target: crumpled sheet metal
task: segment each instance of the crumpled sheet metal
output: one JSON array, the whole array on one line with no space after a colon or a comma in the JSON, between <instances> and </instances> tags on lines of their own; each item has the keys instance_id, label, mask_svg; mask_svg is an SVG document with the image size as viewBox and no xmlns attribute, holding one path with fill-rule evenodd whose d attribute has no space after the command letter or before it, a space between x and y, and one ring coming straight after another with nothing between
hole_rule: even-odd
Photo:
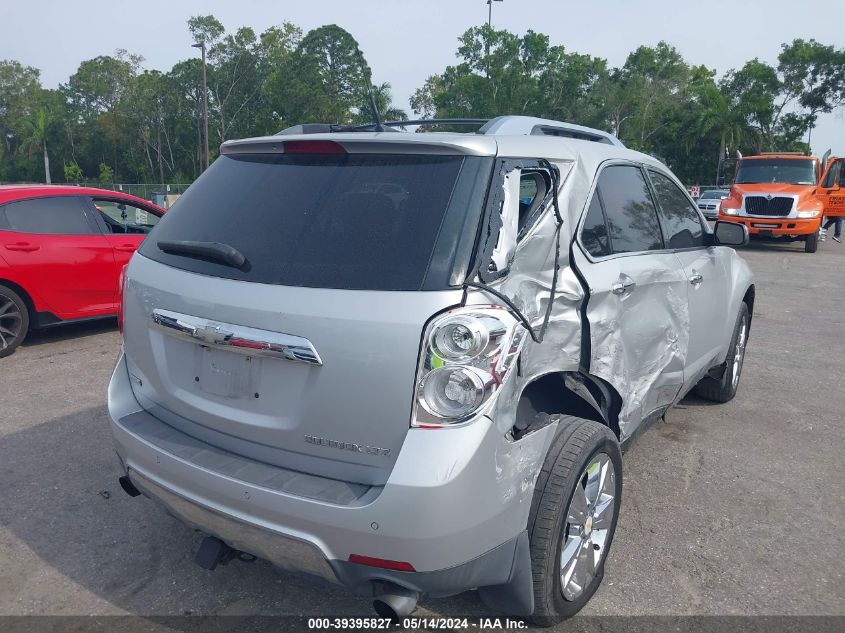
<instances>
[{"instance_id":1,"label":"crumpled sheet metal","mask_svg":"<svg viewBox=\"0 0 845 633\"><path fill-rule=\"evenodd\" d=\"M683 296L685 279L673 270L656 269L649 272L650 278L638 286L638 306L626 315L624 324L618 320L620 298L611 294L591 297L587 310L591 328L591 346L590 373L610 383L623 397L619 420L622 439L630 437L642 419L654 410L671 403L681 387L689 340L689 316L687 299ZM663 334L662 344L654 345L653 334L657 327ZM674 376L678 379L667 384L657 384L658 380L665 380ZM663 323L654 323L657 318L663 318ZM659 305L660 309L649 309L653 305Z\"/></svg>"},{"instance_id":2,"label":"crumpled sheet metal","mask_svg":"<svg viewBox=\"0 0 845 633\"><path fill-rule=\"evenodd\" d=\"M570 236L566 221L559 232L554 212L550 209L522 241L514 254L508 275L491 285L510 299L529 321L537 332L541 332L550 297L556 256L555 238L560 239L560 264L555 295L543 341L540 345L528 339L520 356L520 371L511 373L497 398L492 416L504 434L511 429L507 422L514 420L519 397L524 387L538 377L553 371L577 371L580 359L581 322L579 312L584 293L580 283L569 266L568 255ZM571 163L559 163L562 185L560 197L561 205L569 196L567 189L571 184ZM473 290L468 298L468 303L496 302L495 298L479 290ZM562 216L567 219L566 209L561 207Z\"/></svg>"},{"instance_id":3,"label":"crumpled sheet metal","mask_svg":"<svg viewBox=\"0 0 845 633\"><path fill-rule=\"evenodd\" d=\"M556 233L560 241L559 270L555 295L543 342L539 345L528 339L521 354L519 376L511 375L503 386L491 414L506 434L508 421L514 419L519 398L525 386L540 376L551 372L578 371L581 357L581 310L585 292L569 263L570 247L582 211L588 199L594 174L588 172L582 163L556 163L561 170L560 209L565 224L558 232L554 212L546 213L517 249L507 276L491 285L511 299L538 331L542 329L554 273ZM624 396L619 421L621 439L630 438L643 416L651 412L650 407L662 399L672 401L680 385L657 386L654 382L667 372L678 371L682 378L689 333L689 318L683 285L674 283L672 279L654 278L649 292L659 293L652 299L664 307L658 314L669 315L668 320L660 326L665 332L665 346L643 340L638 344L637 319L652 319L648 327L653 331L655 314L644 313L625 320L625 329L618 320L619 300L615 295L590 298L587 311L590 324L591 344L590 373L606 381ZM491 297L480 291L472 291L467 303L491 301ZM668 274L655 271L655 275Z\"/></svg>"}]
</instances>

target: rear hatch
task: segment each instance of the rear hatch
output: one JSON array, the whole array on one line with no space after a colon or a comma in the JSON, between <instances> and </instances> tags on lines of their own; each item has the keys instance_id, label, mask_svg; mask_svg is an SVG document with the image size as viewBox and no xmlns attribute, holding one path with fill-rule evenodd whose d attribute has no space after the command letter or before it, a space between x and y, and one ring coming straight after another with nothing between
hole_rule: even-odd
<instances>
[{"instance_id":1,"label":"rear hatch","mask_svg":"<svg viewBox=\"0 0 845 633\"><path fill-rule=\"evenodd\" d=\"M322 143L312 148L300 142L296 152L224 154L184 195L152 232L128 268L124 299L124 349L138 402L160 419L197 438L228 451L282 467L341 480L376 485L386 482L409 427L418 354L424 324L433 314L460 301L462 276L469 266L492 161L478 156L347 152L345 147Z\"/></svg>"}]
</instances>

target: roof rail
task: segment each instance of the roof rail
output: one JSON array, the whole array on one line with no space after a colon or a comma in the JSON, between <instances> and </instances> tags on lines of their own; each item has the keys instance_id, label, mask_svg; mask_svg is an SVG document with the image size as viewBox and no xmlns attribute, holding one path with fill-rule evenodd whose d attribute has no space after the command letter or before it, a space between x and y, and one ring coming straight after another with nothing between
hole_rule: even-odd
<instances>
[{"instance_id":1,"label":"roof rail","mask_svg":"<svg viewBox=\"0 0 845 633\"><path fill-rule=\"evenodd\" d=\"M593 141L623 147L625 146L616 136L604 131L571 123L539 118L526 116L511 115L498 117L491 120L480 129L479 133L487 135L537 135L558 136Z\"/></svg>"},{"instance_id":2,"label":"roof rail","mask_svg":"<svg viewBox=\"0 0 845 633\"><path fill-rule=\"evenodd\" d=\"M408 126L455 125L480 126L476 133L486 135L541 135L565 137L603 143L623 147L625 146L616 136L604 131L570 123L526 116L511 115L488 119L462 119L458 118L448 119L424 119L382 122L384 128L399 128ZM339 132L355 132L374 131L377 124L346 125L322 123L311 123L288 127L275 135L308 134Z\"/></svg>"},{"instance_id":3,"label":"roof rail","mask_svg":"<svg viewBox=\"0 0 845 633\"><path fill-rule=\"evenodd\" d=\"M372 123L356 125L349 125L318 123L308 123L289 127L276 133L276 135L303 134L312 134L336 132L356 132L375 131L376 124ZM426 119L387 121L381 123L382 127L393 128L412 126L453 125L482 126L488 123L489 119L451 118L445 119Z\"/></svg>"}]
</instances>

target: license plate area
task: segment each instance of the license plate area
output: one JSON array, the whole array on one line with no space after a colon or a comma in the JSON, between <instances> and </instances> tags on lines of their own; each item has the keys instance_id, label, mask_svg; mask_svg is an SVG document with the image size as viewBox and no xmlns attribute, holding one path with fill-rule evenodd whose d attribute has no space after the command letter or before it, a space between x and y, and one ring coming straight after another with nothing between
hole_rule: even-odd
<instances>
[{"instance_id":1,"label":"license plate area","mask_svg":"<svg viewBox=\"0 0 845 633\"><path fill-rule=\"evenodd\" d=\"M206 393L220 397L233 399L247 397L255 391L254 387L257 383L260 361L250 356L201 346L197 355L197 367L194 379L199 389Z\"/></svg>"}]
</instances>

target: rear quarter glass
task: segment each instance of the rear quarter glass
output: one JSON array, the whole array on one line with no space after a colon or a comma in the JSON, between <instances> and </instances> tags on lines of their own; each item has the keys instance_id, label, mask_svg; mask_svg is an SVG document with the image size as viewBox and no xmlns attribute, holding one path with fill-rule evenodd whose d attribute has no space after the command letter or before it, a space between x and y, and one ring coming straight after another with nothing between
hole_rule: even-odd
<instances>
[{"instance_id":1,"label":"rear quarter glass","mask_svg":"<svg viewBox=\"0 0 845 633\"><path fill-rule=\"evenodd\" d=\"M160 221L140 250L142 255L170 266L207 275L259 283L322 288L385 290L443 289L453 284L455 267L466 269L477 231L486 186L492 169L492 159L466 156L365 154L257 154L220 157ZM158 247L158 242L175 240L218 242L232 246L246 256L246 263L238 269L211 261L164 253Z\"/></svg>"}]
</instances>

